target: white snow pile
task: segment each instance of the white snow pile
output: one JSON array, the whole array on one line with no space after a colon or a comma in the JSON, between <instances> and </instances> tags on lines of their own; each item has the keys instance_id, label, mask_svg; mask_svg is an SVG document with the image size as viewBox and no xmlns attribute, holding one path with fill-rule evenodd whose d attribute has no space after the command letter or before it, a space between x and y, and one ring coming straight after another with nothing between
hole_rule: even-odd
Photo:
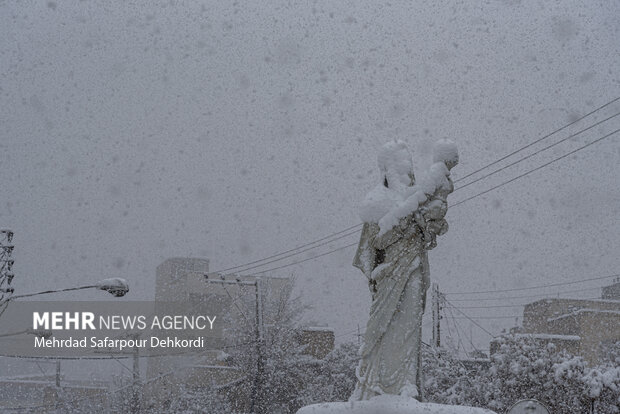
<instances>
[{"instance_id":1,"label":"white snow pile","mask_svg":"<svg viewBox=\"0 0 620 414\"><path fill-rule=\"evenodd\" d=\"M399 141L389 142L383 145L377 157L379 169L389 183L389 187L397 191L412 184L413 176L413 168L412 155L405 142L398 140Z\"/></svg>"},{"instance_id":2,"label":"white snow pile","mask_svg":"<svg viewBox=\"0 0 620 414\"><path fill-rule=\"evenodd\" d=\"M588 386L589 392L589 397L593 399L599 398L604 388L609 388L618 395L618 401L620 404L620 366L617 366L604 371L597 369L591 369L587 375L583 376L581 380Z\"/></svg>"},{"instance_id":3,"label":"white snow pile","mask_svg":"<svg viewBox=\"0 0 620 414\"><path fill-rule=\"evenodd\" d=\"M446 139L441 139L434 144L433 151L433 163L448 163L450 162L454 164L458 163L459 160L458 149L456 145L453 141Z\"/></svg>"},{"instance_id":4,"label":"white snow pile","mask_svg":"<svg viewBox=\"0 0 620 414\"><path fill-rule=\"evenodd\" d=\"M122 296L129 291L129 286L126 280L122 278L109 278L98 281L95 285L98 289L104 290L109 292L117 296Z\"/></svg>"},{"instance_id":5,"label":"white snow pile","mask_svg":"<svg viewBox=\"0 0 620 414\"><path fill-rule=\"evenodd\" d=\"M379 221L380 230L379 235L383 234L395 226L399 224L400 219L405 218L420 207L424 203L428 200L431 195L439 188L447 184L447 180L450 174L448 169L442 161L431 165L429 172L424 180L421 180L420 183L409 188L405 194L412 193L395 207L385 214Z\"/></svg>"},{"instance_id":6,"label":"white snow pile","mask_svg":"<svg viewBox=\"0 0 620 414\"><path fill-rule=\"evenodd\" d=\"M382 217L401 202L403 201L403 196L402 191L414 183L413 167L412 156L406 144L402 141L395 141L384 144L377 157L378 164L381 175L381 183L368 193L360 208L360 217L365 222L373 222L377 223ZM388 183L389 187L384 186L384 180Z\"/></svg>"},{"instance_id":7,"label":"white snow pile","mask_svg":"<svg viewBox=\"0 0 620 414\"><path fill-rule=\"evenodd\" d=\"M393 395L380 395L365 401L341 402L326 403L316 404L304 407L297 411L297 414L495 414L494 412L486 409L463 406L457 406L429 403L423 403L408 397Z\"/></svg>"},{"instance_id":8,"label":"white snow pile","mask_svg":"<svg viewBox=\"0 0 620 414\"><path fill-rule=\"evenodd\" d=\"M433 163L424 179L414 185L414 176L411 155L405 143L401 141L391 142L384 145L378 155L378 163L382 176L388 183L389 187L385 187L383 182L368 193L360 208L360 218L365 222L374 222L379 224L381 235L398 224L400 219L404 218L420 207L424 203L440 188L447 185L450 174L448 165L453 166L458 162L458 150L455 143L446 139L437 141L433 149Z\"/></svg>"}]
</instances>

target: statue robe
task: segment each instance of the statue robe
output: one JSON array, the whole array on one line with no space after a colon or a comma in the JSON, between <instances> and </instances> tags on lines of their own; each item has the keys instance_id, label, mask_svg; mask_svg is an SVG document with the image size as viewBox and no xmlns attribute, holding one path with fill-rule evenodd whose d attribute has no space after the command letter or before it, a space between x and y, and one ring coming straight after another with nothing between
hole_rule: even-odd
<instances>
[{"instance_id":1,"label":"statue robe","mask_svg":"<svg viewBox=\"0 0 620 414\"><path fill-rule=\"evenodd\" d=\"M363 346L360 351L361 360L356 372L358 383L350 400L365 400L380 394L391 394L418 397L421 383L420 357L421 341L421 326L429 280L429 267L427 253L418 227L409 216L379 237L379 226L375 223L364 223L359 246L353 264L361 270L367 277L373 293L373 298Z\"/></svg>"}]
</instances>

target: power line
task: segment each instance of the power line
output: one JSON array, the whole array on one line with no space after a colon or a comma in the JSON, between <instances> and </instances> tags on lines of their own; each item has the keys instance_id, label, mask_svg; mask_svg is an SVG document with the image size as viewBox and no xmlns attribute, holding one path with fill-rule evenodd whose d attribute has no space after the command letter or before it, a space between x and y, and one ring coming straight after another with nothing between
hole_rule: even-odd
<instances>
[{"instance_id":1,"label":"power line","mask_svg":"<svg viewBox=\"0 0 620 414\"><path fill-rule=\"evenodd\" d=\"M522 315L515 315L513 316L486 316L472 317L468 316L466 317L454 317L454 319L469 320L485 320L506 319L511 319L522 318Z\"/></svg>"},{"instance_id":2,"label":"power line","mask_svg":"<svg viewBox=\"0 0 620 414\"><path fill-rule=\"evenodd\" d=\"M452 310L450 310L457 332L457 333L459 336L459 341L461 340L460 336L459 329L461 329L459 324L456 319L460 319L453 316L455 315L452 314ZM471 337L467 337L464 332L464 336L466 336L468 340L472 347L472 350L477 350L476 346L474 345L472 340ZM465 352L467 356L469 354L465 351L465 347L463 346Z\"/></svg>"},{"instance_id":3,"label":"power line","mask_svg":"<svg viewBox=\"0 0 620 414\"><path fill-rule=\"evenodd\" d=\"M356 233L358 228L364 224L362 222L340 231L310 242L285 251L267 257L231 267L219 270L213 273L221 273L236 269L242 269L243 272L285 259L296 255L322 246ZM455 181L458 182L472 175L500 162L505 159L565 129L579 121L619 100L619 97L595 109L578 119L507 155ZM514 178L452 205L454 207L465 202L494 190L523 177L533 172L543 168L550 164L560 160L576 152L602 140L620 131L617 130L536 168ZM354 243L349 245L306 259L263 271L257 273L262 274L290 266L330 254L354 245ZM615 115L597 123L550 146L509 165L488 175L491 175L528 158L552 146L564 141L616 116L620 113ZM268 260L272 260L266 263L260 263ZM482 178L474 181L475 182L480 181ZM340 236L335 239L334 236ZM246 266L256 265L251 267Z\"/></svg>"},{"instance_id":4,"label":"power line","mask_svg":"<svg viewBox=\"0 0 620 414\"><path fill-rule=\"evenodd\" d=\"M620 276L620 274L614 274L605 276L589 278L585 279L569 281L570 282L562 282L543 285L532 286L520 288L503 289L499 290L477 291L455 292L444 293L444 295L467 294L479 294L494 293L507 292L527 290L543 288L548 287L561 286L581 283L589 281L606 279Z\"/></svg>"},{"instance_id":5,"label":"power line","mask_svg":"<svg viewBox=\"0 0 620 414\"><path fill-rule=\"evenodd\" d=\"M551 164L567 157L575 153L607 138L610 136L620 132L620 128L616 130L580 147L552 160L540 166L526 172L518 176L482 192L453 204L451 207L459 205L510 183L526 176L533 172L537 171ZM253 274L247 274L241 276L257 276L265 273L284 268L318 258L344 249L359 244L356 242L344 246L306 259L269 269Z\"/></svg>"},{"instance_id":6,"label":"power line","mask_svg":"<svg viewBox=\"0 0 620 414\"><path fill-rule=\"evenodd\" d=\"M450 326L450 322L449 324L447 320L445 325L447 329L448 335L448 337L451 339L450 343L451 341L450 346L451 344L453 348L454 347L453 343L454 343L453 337ZM458 353L458 342L457 344L457 348L456 352ZM451 311L449 308L448 311Z\"/></svg>"},{"instance_id":7,"label":"power line","mask_svg":"<svg viewBox=\"0 0 620 414\"><path fill-rule=\"evenodd\" d=\"M244 277L247 276L259 276L266 273L284 268L311 260L337 252L353 246L358 245L358 242L353 242L355 243L348 244L339 248L325 252L324 253L301 260L287 264L262 271L257 273L249 274L245 274L239 275Z\"/></svg>"},{"instance_id":8,"label":"power line","mask_svg":"<svg viewBox=\"0 0 620 414\"><path fill-rule=\"evenodd\" d=\"M464 353L467 355L467 353L463 344L457 324L455 319L450 308L447 309L450 313L452 317L452 323L454 326L455 331L457 335L458 340L457 345L457 353L460 348L462 348ZM449 333L451 336L451 333L449 329ZM446 324L447 327L450 324Z\"/></svg>"},{"instance_id":9,"label":"power line","mask_svg":"<svg viewBox=\"0 0 620 414\"><path fill-rule=\"evenodd\" d=\"M486 298L479 298L457 299L452 299L453 302L464 302L495 301L506 300L510 299L533 298L546 298L544 297L553 298L549 295L556 295L569 293L573 293L585 291L596 290L601 289L601 287L596 287L594 288L589 288L573 290L561 291L556 292L544 293L533 295L507 296Z\"/></svg>"},{"instance_id":10,"label":"power line","mask_svg":"<svg viewBox=\"0 0 620 414\"><path fill-rule=\"evenodd\" d=\"M324 237L302 245L293 248L267 257L242 264L235 266L223 269L218 270L212 273L222 273L237 269L258 263L267 260L272 259L311 245L329 239L334 236L344 233L362 226L364 223L359 223L353 226L352 226L340 231L329 235Z\"/></svg>"},{"instance_id":11,"label":"power line","mask_svg":"<svg viewBox=\"0 0 620 414\"><path fill-rule=\"evenodd\" d=\"M569 152L542 165L517 176L509 180L495 186L491 187L491 188L460 201L451 206L454 207L463 203L471 200L487 193L524 177L549 165L560 160L603 140L619 132L620 132L620 129L618 129L578 148Z\"/></svg>"},{"instance_id":12,"label":"power line","mask_svg":"<svg viewBox=\"0 0 620 414\"><path fill-rule=\"evenodd\" d=\"M517 164L536 155L572 138L577 136L584 132L589 130L595 127L608 120L620 115L620 112L615 114L588 127L579 131L541 149L532 153L513 162L507 165L482 176L470 182L465 184L458 187L455 191L460 190L466 187L489 177L493 175ZM462 181L460 179L454 182Z\"/></svg>"},{"instance_id":13,"label":"power line","mask_svg":"<svg viewBox=\"0 0 620 414\"><path fill-rule=\"evenodd\" d=\"M451 302L444 298L445 302L446 303L463 315L465 318L469 320L475 325L486 333L493 338L494 337L495 337L492 333L482 326L468 315L462 311L454 305Z\"/></svg>"},{"instance_id":14,"label":"power line","mask_svg":"<svg viewBox=\"0 0 620 414\"><path fill-rule=\"evenodd\" d=\"M365 331L363 332L359 332L359 334L356 328L354 331L351 331L346 333L340 334L334 337L334 339L340 338L340 337L352 335L357 336L363 336L365 335ZM427 321L426 323L422 324L422 327L428 326L433 321Z\"/></svg>"},{"instance_id":15,"label":"power line","mask_svg":"<svg viewBox=\"0 0 620 414\"><path fill-rule=\"evenodd\" d=\"M532 146L573 125L591 115L619 100L620 100L620 96L614 99L597 108L577 119L532 142L531 143L512 152L489 164L486 165L460 178L457 182L465 179L479 172L504 160L519 152Z\"/></svg>"},{"instance_id":16,"label":"power line","mask_svg":"<svg viewBox=\"0 0 620 414\"><path fill-rule=\"evenodd\" d=\"M478 306L461 306L461 309L484 309L503 308L513 308L522 307L526 305L527 304L516 304L514 305L498 305Z\"/></svg>"},{"instance_id":17,"label":"power line","mask_svg":"<svg viewBox=\"0 0 620 414\"><path fill-rule=\"evenodd\" d=\"M508 308L523 307L529 304L527 303L523 304L513 305L502 305L480 306L461 306L461 309L483 309L502 308ZM592 298L588 298L578 299L581 300L593 300L600 299L597 297L590 297ZM548 298L551 299L553 298Z\"/></svg>"},{"instance_id":18,"label":"power line","mask_svg":"<svg viewBox=\"0 0 620 414\"><path fill-rule=\"evenodd\" d=\"M358 334L358 330L356 328L355 330L348 332L337 335L333 338L336 339L345 336L354 335L358 335ZM363 333L360 333L359 335L363 335Z\"/></svg>"},{"instance_id":19,"label":"power line","mask_svg":"<svg viewBox=\"0 0 620 414\"><path fill-rule=\"evenodd\" d=\"M256 265L239 270L238 272L244 272L270 264L302 253L331 243L335 241L358 233L358 229L357 228L351 232L346 233L340 236L319 244L315 246L308 247L304 249L294 252L296 253L289 254L279 258L272 260ZM219 273L218 271L213 273ZM353 227L358 227L357 225Z\"/></svg>"}]
</instances>

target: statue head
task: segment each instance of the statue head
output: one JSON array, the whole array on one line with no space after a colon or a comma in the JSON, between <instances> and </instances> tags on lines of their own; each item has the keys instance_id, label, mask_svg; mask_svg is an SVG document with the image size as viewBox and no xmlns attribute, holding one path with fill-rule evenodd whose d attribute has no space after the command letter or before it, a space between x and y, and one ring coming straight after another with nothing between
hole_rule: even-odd
<instances>
[{"instance_id":1,"label":"statue head","mask_svg":"<svg viewBox=\"0 0 620 414\"><path fill-rule=\"evenodd\" d=\"M415 178L413 170L413 166L412 155L405 142L398 140L394 140L383 145L380 150L378 156L378 164L382 177L384 186L388 188L395 189L402 187L411 186L415 184Z\"/></svg>"},{"instance_id":2,"label":"statue head","mask_svg":"<svg viewBox=\"0 0 620 414\"><path fill-rule=\"evenodd\" d=\"M444 163L449 170L458 164L459 160L458 148L454 142L450 140L446 139L441 139L434 144L433 151L433 162L436 163L440 162Z\"/></svg>"}]
</instances>

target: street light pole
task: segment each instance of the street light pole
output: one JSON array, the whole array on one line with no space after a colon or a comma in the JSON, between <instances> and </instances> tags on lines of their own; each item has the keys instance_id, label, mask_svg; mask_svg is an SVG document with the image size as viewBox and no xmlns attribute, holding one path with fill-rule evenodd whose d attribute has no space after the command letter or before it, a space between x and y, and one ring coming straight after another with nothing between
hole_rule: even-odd
<instances>
[{"instance_id":1,"label":"street light pole","mask_svg":"<svg viewBox=\"0 0 620 414\"><path fill-rule=\"evenodd\" d=\"M12 272L12 268L14 261L11 257L14 246L12 243L14 233L10 230L6 229L0 229L0 315L3 313L5 306L14 290L14 289L11 285L14 275Z\"/></svg>"},{"instance_id":2,"label":"street light pole","mask_svg":"<svg viewBox=\"0 0 620 414\"><path fill-rule=\"evenodd\" d=\"M6 297L4 295L0 296L0 315L1 317L7 307L9 302L13 300L22 298L54 293L87 289L95 288L97 289L106 291L116 297L123 297L129 290L129 286L125 279L119 278L111 278L102 280L93 285L61 289L43 291L39 292L17 295L13 295ZM10 293L13 293L13 288L11 286Z\"/></svg>"},{"instance_id":3,"label":"street light pole","mask_svg":"<svg viewBox=\"0 0 620 414\"><path fill-rule=\"evenodd\" d=\"M37 296L39 295L87 289L97 289L106 291L117 297L122 297L129 291L129 287L126 281L120 278L114 278L112 279L105 279L96 283L98 284L84 286L60 289L43 291L39 292L10 296L6 301L27 297Z\"/></svg>"},{"instance_id":4,"label":"street light pole","mask_svg":"<svg viewBox=\"0 0 620 414\"><path fill-rule=\"evenodd\" d=\"M208 274L204 274L205 281L208 283L238 285L254 286L255 290L255 330L257 361L257 369L252 389L250 413L255 413L260 414L264 413L264 408L262 402L258 401L260 393L261 383L264 373L263 350L264 335L263 334L263 311L262 296L260 280L258 278L253 281L241 280L237 277L235 281L225 279L224 275L215 275L219 279L211 278Z\"/></svg>"},{"instance_id":5,"label":"street light pole","mask_svg":"<svg viewBox=\"0 0 620 414\"><path fill-rule=\"evenodd\" d=\"M135 414L140 413L141 409L141 389L140 365L139 364L140 360L139 355L139 348L136 346L133 351L132 389L131 406L131 413ZM135 334L134 337L135 341L139 338L140 334Z\"/></svg>"}]
</instances>

